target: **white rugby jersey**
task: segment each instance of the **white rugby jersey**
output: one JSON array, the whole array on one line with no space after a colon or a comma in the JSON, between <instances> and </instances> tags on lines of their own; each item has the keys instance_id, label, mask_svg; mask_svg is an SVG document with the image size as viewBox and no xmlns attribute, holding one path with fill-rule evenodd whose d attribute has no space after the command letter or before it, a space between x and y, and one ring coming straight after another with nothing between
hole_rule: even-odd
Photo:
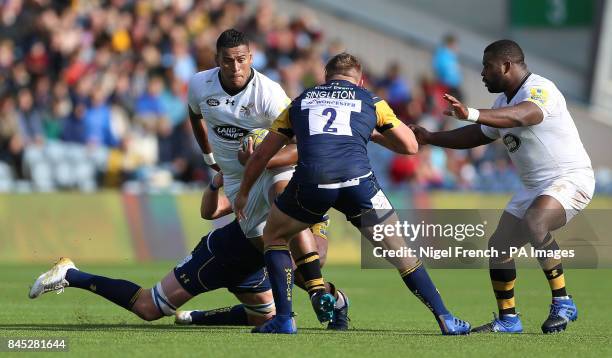
<instances>
[{"instance_id":1,"label":"white rugby jersey","mask_svg":"<svg viewBox=\"0 0 612 358\"><path fill-rule=\"evenodd\" d=\"M189 106L194 113L201 113L207 125L208 133L208 139L213 149L215 159L224 174L224 180L234 181L242 178L244 168L237 159L240 139L253 129L262 128L269 128L274 120L286 107L291 102L280 85L253 69L254 74L244 89L239 93L233 96L227 94L221 85L219 77L219 67L197 73L191 79L189 84L188 99Z\"/></svg>"},{"instance_id":2,"label":"white rugby jersey","mask_svg":"<svg viewBox=\"0 0 612 358\"><path fill-rule=\"evenodd\" d=\"M585 169L592 171L590 159L584 148L573 120L567 108L564 97L554 84L549 80L536 74L531 74L508 104L506 94L501 94L496 100L492 109L516 105L527 100L536 104L543 112L543 121L536 125L511 128L497 128L481 125L481 129L486 136L493 139L501 138L508 151L510 158L516 167L524 185L529 188L534 188L552 179L577 171Z\"/></svg>"}]
</instances>

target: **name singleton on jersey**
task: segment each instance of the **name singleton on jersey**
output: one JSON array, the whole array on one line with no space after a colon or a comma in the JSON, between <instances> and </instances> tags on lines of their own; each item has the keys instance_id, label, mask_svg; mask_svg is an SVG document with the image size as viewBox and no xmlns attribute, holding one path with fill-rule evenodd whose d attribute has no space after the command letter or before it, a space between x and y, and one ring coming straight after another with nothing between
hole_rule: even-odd
<instances>
[{"instance_id":1,"label":"name singleton on jersey","mask_svg":"<svg viewBox=\"0 0 612 358\"><path fill-rule=\"evenodd\" d=\"M356 95L355 91L349 90L342 90L338 91L311 91L306 94L306 98L321 98L342 99L356 99Z\"/></svg>"}]
</instances>

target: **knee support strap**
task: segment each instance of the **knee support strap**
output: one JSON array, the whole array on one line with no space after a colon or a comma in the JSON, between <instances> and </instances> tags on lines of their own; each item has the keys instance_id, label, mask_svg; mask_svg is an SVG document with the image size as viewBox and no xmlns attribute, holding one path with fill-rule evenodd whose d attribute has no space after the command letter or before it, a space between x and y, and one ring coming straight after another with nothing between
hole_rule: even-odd
<instances>
[{"instance_id":1,"label":"knee support strap","mask_svg":"<svg viewBox=\"0 0 612 358\"><path fill-rule=\"evenodd\" d=\"M170 303L162 288L161 282L158 282L151 290L152 298L155 305L161 314L165 316L170 316L175 315L176 307Z\"/></svg>"}]
</instances>

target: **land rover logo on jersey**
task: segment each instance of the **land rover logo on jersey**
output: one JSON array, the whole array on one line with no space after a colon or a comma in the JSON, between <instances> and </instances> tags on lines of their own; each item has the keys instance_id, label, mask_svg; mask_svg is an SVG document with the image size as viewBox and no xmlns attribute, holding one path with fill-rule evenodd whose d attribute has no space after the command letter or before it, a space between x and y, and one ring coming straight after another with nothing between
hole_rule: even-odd
<instances>
[{"instance_id":1,"label":"land rover logo on jersey","mask_svg":"<svg viewBox=\"0 0 612 358\"><path fill-rule=\"evenodd\" d=\"M512 153L518 150L521 144L520 138L513 134L505 134L503 138L503 142L506 147L507 147L508 151Z\"/></svg>"},{"instance_id":2,"label":"land rover logo on jersey","mask_svg":"<svg viewBox=\"0 0 612 358\"><path fill-rule=\"evenodd\" d=\"M245 129L237 127L231 126L218 126L214 128L215 133L220 137L227 140L234 141L239 141L241 138L249 133L249 131Z\"/></svg>"},{"instance_id":3,"label":"land rover logo on jersey","mask_svg":"<svg viewBox=\"0 0 612 358\"><path fill-rule=\"evenodd\" d=\"M208 98L206 102L208 106L213 107L218 106L220 105L220 101L214 98Z\"/></svg>"}]
</instances>

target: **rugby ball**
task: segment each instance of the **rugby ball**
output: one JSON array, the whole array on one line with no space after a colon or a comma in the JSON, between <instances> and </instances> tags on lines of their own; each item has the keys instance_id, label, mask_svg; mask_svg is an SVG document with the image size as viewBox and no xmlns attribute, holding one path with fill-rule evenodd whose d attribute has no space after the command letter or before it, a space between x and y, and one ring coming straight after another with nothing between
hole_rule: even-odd
<instances>
[{"instance_id":1,"label":"rugby ball","mask_svg":"<svg viewBox=\"0 0 612 358\"><path fill-rule=\"evenodd\" d=\"M263 129L259 128L261 129L255 129L251 131L245 136L241 138L241 147L244 152L248 149L248 141L249 137L252 140L253 144L253 149L255 149L263 140L268 133L269 132L267 129Z\"/></svg>"}]
</instances>

